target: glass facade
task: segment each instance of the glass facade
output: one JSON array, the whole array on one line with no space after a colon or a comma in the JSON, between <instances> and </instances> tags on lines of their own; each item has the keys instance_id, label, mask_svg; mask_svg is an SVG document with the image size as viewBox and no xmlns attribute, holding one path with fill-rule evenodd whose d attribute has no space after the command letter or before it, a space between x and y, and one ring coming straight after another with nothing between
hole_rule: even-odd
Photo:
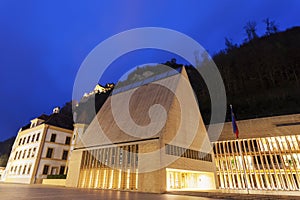
<instances>
[{"instance_id":1,"label":"glass facade","mask_svg":"<svg viewBox=\"0 0 300 200\"><path fill-rule=\"evenodd\" d=\"M300 190L300 135L291 135L289 136L279 136L260 138L243 139L223 141L214 142L214 150L218 181L218 188L227 189L246 189L279 190Z\"/></svg>"},{"instance_id":2,"label":"glass facade","mask_svg":"<svg viewBox=\"0 0 300 200\"><path fill-rule=\"evenodd\" d=\"M212 155L209 153L207 153L190 149L185 148L173 145L166 144L165 147L165 153L169 155L171 155L188 158L191 159L200 160L210 162L212 162Z\"/></svg>"},{"instance_id":3,"label":"glass facade","mask_svg":"<svg viewBox=\"0 0 300 200\"><path fill-rule=\"evenodd\" d=\"M214 189L215 185L214 177L214 173L210 172L203 172L187 170L171 169L167 168L166 171L167 179L167 190L182 190L186 189L187 190L199 190L210 189Z\"/></svg>"},{"instance_id":4,"label":"glass facade","mask_svg":"<svg viewBox=\"0 0 300 200\"><path fill-rule=\"evenodd\" d=\"M81 162L79 182L78 186L82 188L96 188L109 189L132 190L137 190L138 184L138 145L127 145L125 146L112 147L104 148L100 148L91 150L87 150L83 151Z\"/></svg>"}]
</instances>

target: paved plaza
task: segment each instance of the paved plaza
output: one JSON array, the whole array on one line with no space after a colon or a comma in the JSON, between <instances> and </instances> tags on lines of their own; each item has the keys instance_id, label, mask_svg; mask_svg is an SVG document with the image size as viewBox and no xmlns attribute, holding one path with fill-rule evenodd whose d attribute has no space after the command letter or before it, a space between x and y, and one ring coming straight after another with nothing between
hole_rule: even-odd
<instances>
[{"instance_id":1,"label":"paved plaza","mask_svg":"<svg viewBox=\"0 0 300 200\"><path fill-rule=\"evenodd\" d=\"M53 199L58 200L66 200L64 199L73 200L81 199L94 200L106 200L110 199L117 200L115 199L126 200L132 200L136 199L149 200L197 200L228 199L235 199L264 200L271 199L269 200L282 199L300 199L300 192L252 192L251 194L247 194L246 191L238 191L234 192L230 191L198 192L184 191L174 192L170 192L167 194L161 194L143 193L137 192L115 191L110 190L90 189L86 189L68 188L55 186L35 185L12 184L0 183L0 200L30 200L32 199L36 200L40 199L47 200Z\"/></svg>"},{"instance_id":2,"label":"paved plaza","mask_svg":"<svg viewBox=\"0 0 300 200\"><path fill-rule=\"evenodd\" d=\"M200 197L168 194L158 194L144 193L132 192L112 191L108 190L86 189L77 189L71 188L59 187L40 185L32 185L12 184L8 184L0 183L0 200L36 200L40 199L45 200L77 200L81 199L86 200L110 200L108 199L117 200L117 199L124 200L135 200L133 199L142 200L197 200L211 200L211 198Z\"/></svg>"}]
</instances>

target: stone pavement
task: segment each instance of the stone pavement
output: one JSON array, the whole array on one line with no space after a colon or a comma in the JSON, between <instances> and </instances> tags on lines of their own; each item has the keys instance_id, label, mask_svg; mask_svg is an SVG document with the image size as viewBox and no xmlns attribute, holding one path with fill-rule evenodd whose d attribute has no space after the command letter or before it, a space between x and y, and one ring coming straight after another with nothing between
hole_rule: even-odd
<instances>
[{"instance_id":1,"label":"stone pavement","mask_svg":"<svg viewBox=\"0 0 300 200\"><path fill-rule=\"evenodd\" d=\"M249 191L249 195L246 190L216 190L214 191L176 191L168 192L168 194L183 195L191 196L204 197L219 199L232 199L259 200L272 200L283 199L300 200L300 191L253 191Z\"/></svg>"},{"instance_id":2,"label":"stone pavement","mask_svg":"<svg viewBox=\"0 0 300 200\"><path fill-rule=\"evenodd\" d=\"M115 191L110 190L90 189L86 189L68 188L55 186L35 185L12 184L0 183L0 200L53 200L82 200L80 199L89 200L106 200L110 199L115 200L119 199L122 200L132 200L136 199L141 200L211 200L211 198L191 196L178 195L168 194L158 194L146 193Z\"/></svg>"},{"instance_id":3,"label":"stone pavement","mask_svg":"<svg viewBox=\"0 0 300 200\"><path fill-rule=\"evenodd\" d=\"M74 200L85 199L92 200L113 199L130 200L134 199L151 200L168 200L166 199L175 200L201 200L224 199L238 199L261 200L273 199L271 200L280 199L296 199L300 200L300 192L291 191L293 192L287 192L255 191L251 191L248 195L246 191L228 190L202 191L201 192L189 191L173 191L166 194L162 194L142 193L136 192L116 191L110 190L90 189L86 189L68 188L56 186L34 185L12 184L0 183L0 200L27 200L32 199L36 200L40 199L47 200L53 199L58 200Z\"/></svg>"}]
</instances>

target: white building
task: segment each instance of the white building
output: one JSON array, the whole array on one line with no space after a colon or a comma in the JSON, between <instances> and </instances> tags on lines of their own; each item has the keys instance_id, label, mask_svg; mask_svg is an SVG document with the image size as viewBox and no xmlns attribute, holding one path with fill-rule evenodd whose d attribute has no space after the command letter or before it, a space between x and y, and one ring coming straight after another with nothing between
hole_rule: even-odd
<instances>
[{"instance_id":1,"label":"white building","mask_svg":"<svg viewBox=\"0 0 300 200\"><path fill-rule=\"evenodd\" d=\"M2 181L5 170L5 167L0 167L0 181Z\"/></svg>"},{"instance_id":2,"label":"white building","mask_svg":"<svg viewBox=\"0 0 300 200\"><path fill-rule=\"evenodd\" d=\"M6 168L4 178L3 176L5 182L25 183L29 184L36 183L41 183L44 178L47 178L47 175L52 175L67 174L67 161L69 156L69 152L73 131L73 122L72 117L62 114L55 108L52 115L42 115L32 120L31 123L25 126L20 129L14 143Z\"/></svg>"}]
</instances>

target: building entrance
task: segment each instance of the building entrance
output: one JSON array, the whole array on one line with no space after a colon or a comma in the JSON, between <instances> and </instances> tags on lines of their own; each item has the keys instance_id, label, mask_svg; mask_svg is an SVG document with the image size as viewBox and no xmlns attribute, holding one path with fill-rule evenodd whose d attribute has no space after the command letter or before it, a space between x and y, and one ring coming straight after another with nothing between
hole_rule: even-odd
<instances>
[{"instance_id":1,"label":"building entrance","mask_svg":"<svg viewBox=\"0 0 300 200\"><path fill-rule=\"evenodd\" d=\"M186 170L170 169L166 169L167 179L167 190L202 190L215 189L215 186L214 173L210 172L190 171Z\"/></svg>"}]
</instances>

